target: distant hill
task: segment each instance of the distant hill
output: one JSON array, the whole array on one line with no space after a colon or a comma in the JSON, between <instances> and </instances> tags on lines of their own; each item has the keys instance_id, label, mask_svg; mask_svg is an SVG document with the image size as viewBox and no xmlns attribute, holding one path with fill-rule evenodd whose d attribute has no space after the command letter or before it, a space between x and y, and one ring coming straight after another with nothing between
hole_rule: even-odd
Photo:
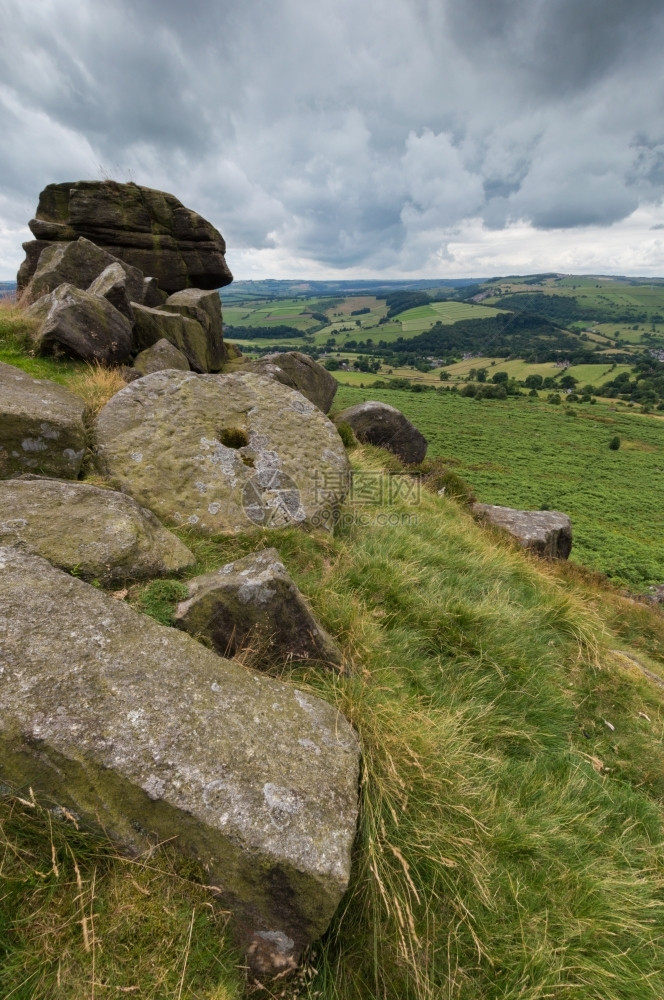
<instances>
[{"instance_id":1,"label":"distant hill","mask_svg":"<svg viewBox=\"0 0 664 1000\"><path fill-rule=\"evenodd\" d=\"M281 280L277 279L234 281L232 285L225 287L222 294L224 302L231 302L237 300L249 301L254 299L269 300L275 298L293 298L328 297L356 295L373 295L379 297L402 290L414 291L443 289L447 290L462 289L486 280L474 278L444 279L411 279L389 280L372 279L356 280Z\"/></svg>"}]
</instances>

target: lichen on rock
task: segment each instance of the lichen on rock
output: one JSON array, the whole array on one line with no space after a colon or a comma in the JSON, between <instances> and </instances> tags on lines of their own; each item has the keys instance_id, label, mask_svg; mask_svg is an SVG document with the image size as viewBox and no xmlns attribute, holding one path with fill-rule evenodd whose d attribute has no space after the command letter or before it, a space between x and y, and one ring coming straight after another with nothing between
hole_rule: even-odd
<instances>
[{"instance_id":1,"label":"lichen on rock","mask_svg":"<svg viewBox=\"0 0 664 1000\"><path fill-rule=\"evenodd\" d=\"M245 531L255 526L261 527L328 525L332 519L327 515L342 502L349 484L349 462L334 424L298 392L255 374L201 375L167 370L146 376L117 393L102 410L96 423L97 459L101 471L119 488L167 522L190 526L204 533ZM229 430L244 432L236 447L223 443Z\"/></svg>"}]
</instances>

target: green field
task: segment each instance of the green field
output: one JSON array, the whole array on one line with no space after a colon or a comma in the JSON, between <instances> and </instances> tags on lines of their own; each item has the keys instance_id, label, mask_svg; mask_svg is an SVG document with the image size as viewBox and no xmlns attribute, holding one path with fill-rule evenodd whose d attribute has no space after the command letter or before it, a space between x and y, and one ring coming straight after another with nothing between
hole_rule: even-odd
<instances>
[{"instance_id":1,"label":"green field","mask_svg":"<svg viewBox=\"0 0 664 1000\"><path fill-rule=\"evenodd\" d=\"M591 384L599 387L605 382L612 380L624 371L632 371L629 365L593 364L571 366L564 370L556 367L554 363L531 364L521 360L506 361L488 357L470 359L445 367L453 378L465 379L471 369L484 367L488 369L488 379L500 371L506 371L510 378L521 380L532 374L540 374L543 378L560 376L568 374L576 378L580 385Z\"/></svg>"},{"instance_id":2,"label":"green field","mask_svg":"<svg viewBox=\"0 0 664 1000\"><path fill-rule=\"evenodd\" d=\"M406 311L397 317L401 321L403 336L410 335L414 336L431 328L434 323L439 322L448 325L464 320L489 318L505 311L487 306L452 301L448 302L435 302Z\"/></svg>"},{"instance_id":3,"label":"green field","mask_svg":"<svg viewBox=\"0 0 664 1000\"><path fill-rule=\"evenodd\" d=\"M446 366L444 370L450 374L449 384L465 383L471 370L483 367L487 368L487 377L489 381L496 372L506 371L510 377L522 381L530 374L540 374L543 378L561 376L569 373L578 380L580 388L586 385L594 385L598 392L603 384L613 379L623 372L630 372L632 368L628 365L603 364L571 366L565 370L558 368L553 364L532 364L519 360L507 361L483 357L467 360ZM332 372L341 384L356 385L362 383L369 386L376 381L395 378L408 378L411 382L439 387L441 383L440 374L443 369L436 368L429 372L421 372L411 366L390 366L382 365L380 371L376 374L339 370ZM344 357L352 362L358 355L348 352L335 352L334 356Z\"/></svg>"},{"instance_id":4,"label":"green field","mask_svg":"<svg viewBox=\"0 0 664 1000\"><path fill-rule=\"evenodd\" d=\"M364 390L341 385L335 401L337 409L367 398L377 398L401 409L429 440L429 456L440 456L452 462L456 471L472 484L480 501L527 509L551 508L570 514L575 532L572 559L638 589L664 581L664 421L657 417L643 416L602 403L574 410L576 417L567 416L565 407L522 398L497 401L466 399L453 394L419 394L390 390ZM619 451L610 450L607 443L616 434L623 441Z\"/></svg>"}]
</instances>

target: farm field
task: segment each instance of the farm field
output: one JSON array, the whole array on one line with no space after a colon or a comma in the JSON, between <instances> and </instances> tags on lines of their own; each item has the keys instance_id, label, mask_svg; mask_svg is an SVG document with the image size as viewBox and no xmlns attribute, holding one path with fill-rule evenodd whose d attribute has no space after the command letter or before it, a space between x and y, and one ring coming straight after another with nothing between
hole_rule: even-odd
<instances>
[{"instance_id":1,"label":"farm field","mask_svg":"<svg viewBox=\"0 0 664 1000\"><path fill-rule=\"evenodd\" d=\"M431 328L434 323L439 322L448 325L464 320L489 318L505 311L488 306L462 302L448 301L450 302L435 302L408 310L399 315L404 336L409 335L414 336Z\"/></svg>"},{"instance_id":2,"label":"farm field","mask_svg":"<svg viewBox=\"0 0 664 1000\"><path fill-rule=\"evenodd\" d=\"M223 304L224 323L234 327L266 327L282 325L292 326L301 332L302 337L310 330L321 324L311 316L311 312L328 315L329 324L313 335L312 344L323 345L331 335L340 340L365 337L368 332L377 343L380 339L390 343L403 336L414 336L429 329L437 322L450 325L461 320L489 318L505 310L463 302L436 302L406 311L387 323L378 324L387 314L386 302L373 296L352 296L341 299L292 299ZM269 336L253 342L263 346L271 342ZM295 335L288 343L298 343ZM357 310L369 309L358 316Z\"/></svg>"},{"instance_id":3,"label":"farm field","mask_svg":"<svg viewBox=\"0 0 664 1000\"><path fill-rule=\"evenodd\" d=\"M465 383L468 379L468 374L471 369L485 367L488 371L488 380L498 371L506 371L509 377L524 380L529 374L540 374L544 378L570 374L578 379L580 387L591 384L599 390L604 383L613 379L623 372L630 372L632 368L628 365L603 364L571 366L565 370L558 368L553 364L530 364L520 360L506 361L502 359L482 358L474 358L444 367L444 370L450 374L450 383ZM362 382L367 385L386 378L407 378L412 382L440 387L441 367L428 372L421 372L411 366L390 366L382 365L378 374L338 370L332 373L343 384L358 384ZM353 361L358 355L348 352L334 352L334 356L343 357Z\"/></svg>"},{"instance_id":4,"label":"farm field","mask_svg":"<svg viewBox=\"0 0 664 1000\"><path fill-rule=\"evenodd\" d=\"M488 378L500 371L506 371L510 378L521 380L532 374L539 374L545 378L569 374L578 379L581 385L590 384L598 386L614 378L622 372L631 370L629 365L598 364L576 365L563 370L556 367L554 363L532 364L519 360L504 361L503 359L481 358L473 358L445 367L452 377L464 379L472 368L486 367L488 371Z\"/></svg>"},{"instance_id":5,"label":"farm field","mask_svg":"<svg viewBox=\"0 0 664 1000\"><path fill-rule=\"evenodd\" d=\"M336 410L368 398L377 398L402 410L429 440L429 457L441 456L473 486L480 501L526 509L555 508L571 515L575 537L571 559L600 572L636 590L646 589L647 585L664 581L664 421L599 402L594 407L578 408L577 417L567 416L565 406L553 406L543 401L521 398L496 401L467 399L452 393L437 394L375 389L370 392L343 384L335 400ZM612 452L607 445L614 435L621 437L621 449Z\"/></svg>"}]
</instances>

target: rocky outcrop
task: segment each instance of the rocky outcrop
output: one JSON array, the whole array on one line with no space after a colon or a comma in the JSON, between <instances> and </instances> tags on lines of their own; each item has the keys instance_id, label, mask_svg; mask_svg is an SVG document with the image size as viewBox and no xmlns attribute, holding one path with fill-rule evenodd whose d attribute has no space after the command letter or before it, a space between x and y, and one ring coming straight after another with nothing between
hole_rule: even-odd
<instances>
[{"instance_id":1,"label":"rocky outcrop","mask_svg":"<svg viewBox=\"0 0 664 1000\"><path fill-rule=\"evenodd\" d=\"M109 267L115 264L124 274L129 300L142 301L143 275L137 269L117 260L110 254L86 239L81 238L72 242L51 244L44 248L33 276L23 295L23 300L31 302L56 289L59 285L66 283L85 290Z\"/></svg>"},{"instance_id":2,"label":"rocky outcrop","mask_svg":"<svg viewBox=\"0 0 664 1000\"><path fill-rule=\"evenodd\" d=\"M0 548L0 660L2 664L0 711L0 781L38 792L137 852L167 840L205 866L206 878L232 913L238 938L256 972L271 975L293 967L302 948L324 932L347 886L358 808L358 742L349 724L331 705L303 692L221 658L181 632L161 626L95 588L52 567L47 561L12 548Z\"/></svg>"},{"instance_id":3,"label":"rocky outcrop","mask_svg":"<svg viewBox=\"0 0 664 1000\"><path fill-rule=\"evenodd\" d=\"M63 387L49 381L36 379L14 367L0 362L0 480L30 472L40 472L48 475L71 479L78 478L85 450L86 435L83 420L84 402Z\"/></svg>"},{"instance_id":4,"label":"rocky outcrop","mask_svg":"<svg viewBox=\"0 0 664 1000\"><path fill-rule=\"evenodd\" d=\"M282 384L299 391L323 412L328 414L338 387L338 382L331 373L308 356L296 351L266 355L258 360L248 363L247 369L274 379Z\"/></svg>"},{"instance_id":5,"label":"rocky outcrop","mask_svg":"<svg viewBox=\"0 0 664 1000\"><path fill-rule=\"evenodd\" d=\"M541 556L549 558L568 559L572 546L572 528L570 518L565 514L555 511L526 511L475 502L471 508L473 515L479 520L487 522L508 532L525 548Z\"/></svg>"},{"instance_id":6,"label":"rocky outcrop","mask_svg":"<svg viewBox=\"0 0 664 1000\"><path fill-rule=\"evenodd\" d=\"M224 349L221 301L218 293L197 288L189 288L169 296L162 309L177 313L200 324L206 334L207 350L205 371L219 371L226 357Z\"/></svg>"},{"instance_id":7,"label":"rocky outcrop","mask_svg":"<svg viewBox=\"0 0 664 1000\"><path fill-rule=\"evenodd\" d=\"M207 332L199 322L192 318L163 309L154 309L134 303L134 343L137 348L145 349L155 344L162 339L166 339L184 354L192 370L201 373L220 370L221 361L215 344L210 342Z\"/></svg>"},{"instance_id":8,"label":"rocky outcrop","mask_svg":"<svg viewBox=\"0 0 664 1000\"><path fill-rule=\"evenodd\" d=\"M359 441L388 449L394 453L406 464L417 464L425 458L428 443L426 439L414 425L396 408L388 404L376 401L367 401L347 408L335 416L335 423L345 422L349 424Z\"/></svg>"},{"instance_id":9,"label":"rocky outcrop","mask_svg":"<svg viewBox=\"0 0 664 1000\"><path fill-rule=\"evenodd\" d=\"M134 360L133 368L139 377L155 372L169 369L187 371L191 369L185 355L166 339L161 339L151 347L141 352Z\"/></svg>"},{"instance_id":10,"label":"rocky outcrop","mask_svg":"<svg viewBox=\"0 0 664 1000\"><path fill-rule=\"evenodd\" d=\"M144 187L107 180L50 184L41 192L35 219L29 223L36 240L25 244L26 258L18 274L19 292L30 282L44 249L52 244L72 241L82 236L106 250L115 257L157 279L160 287L170 293L192 286L206 289L222 287L233 280L225 260L225 243L220 233L201 216L187 208L171 194Z\"/></svg>"},{"instance_id":11,"label":"rocky outcrop","mask_svg":"<svg viewBox=\"0 0 664 1000\"><path fill-rule=\"evenodd\" d=\"M300 592L286 570L276 549L270 548L225 565L217 571L188 581L189 596L177 606L176 621L192 635L206 639L220 655L231 656L248 647L252 648L252 665L269 666L276 663L316 660L329 667L342 668L342 657L338 646L316 621Z\"/></svg>"},{"instance_id":12,"label":"rocky outcrop","mask_svg":"<svg viewBox=\"0 0 664 1000\"><path fill-rule=\"evenodd\" d=\"M34 347L40 353L55 353L59 351L83 361L120 365L131 358L132 344L132 327L130 321L105 298L65 283L40 298L29 307L25 314L37 321L38 327L32 337Z\"/></svg>"},{"instance_id":13,"label":"rocky outcrop","mask_svg":"<svg viewBox=\"0 0 664 1000\"><path fill-rule=\"evenodd\" d=\"M246 531L254 526L275 527L290 524L307 525L336 509L348 490L349 464L342 442L332 422L299 393L252 373L215 376L169 371L145 376L117 393L103 408L96 422L98 466L114 485L167 521L190 525L205 533Z\"/></svg>"},{"instance_id":14,"label":"rocky outcrop","mask_svg":"<svg viewBox=\"0 0 664 1000\"><path fill-rule=\"evenodd\" d=\"M107 582L158 576L180 571L195 563L194 555L173 534L165 529L151 512L142 508L130 497L90 485L29 476L0 482L0 545L16 545L44 557L52 564L82 577Z\"/></svg>"}]
</instances>

